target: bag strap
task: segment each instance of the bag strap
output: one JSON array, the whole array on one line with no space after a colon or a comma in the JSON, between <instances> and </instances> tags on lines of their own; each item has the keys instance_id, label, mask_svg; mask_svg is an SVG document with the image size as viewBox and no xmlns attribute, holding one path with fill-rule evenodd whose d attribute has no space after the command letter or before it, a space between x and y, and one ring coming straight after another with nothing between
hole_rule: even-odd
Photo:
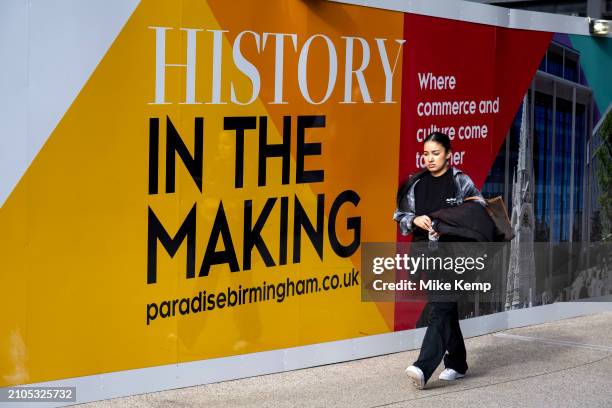
<instances>
[{"instance_id":1,"label":"bag strap","mask_svg":"<svg viewBox=\"0 0 612 408\"><path fill-rule=\"evenodd\" d=\"M464 201L479 200L480 200L480 197L476 196L471 196L470 197L466 197L462 200Z\"/></svg>"},{"instance_id":2,"label":"bag strap","mask_svg":"<svg viewBox=\"0 0 612 408\"><path fill-rule=\"evenodd\" d=\"M489 215L489 216L493 218L493 213L491 209L490 207L489 209L489 201L488 199L484 199L485 205L485 210ZM481 198L477 196L471 196L464 198L463 202L467 201L474 201L478 200L479 202L481 199Z\"/></svg>"}]
</instances>

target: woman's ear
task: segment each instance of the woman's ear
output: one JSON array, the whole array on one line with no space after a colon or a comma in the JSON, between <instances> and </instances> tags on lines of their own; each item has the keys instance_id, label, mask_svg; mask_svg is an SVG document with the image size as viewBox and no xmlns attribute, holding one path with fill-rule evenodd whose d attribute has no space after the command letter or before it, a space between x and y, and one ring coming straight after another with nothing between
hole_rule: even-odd
<instances>
[{"instance_id":1,"label":"woman's ear","mask_svg":"<svg viewBox=\"0 0 612 408\"><path fill-rule=\"evenodd\" d=\"M446 154L446 160L450 160L450 159L452 155L452 151L448 151Z\"/></svg>"}]
</instances>

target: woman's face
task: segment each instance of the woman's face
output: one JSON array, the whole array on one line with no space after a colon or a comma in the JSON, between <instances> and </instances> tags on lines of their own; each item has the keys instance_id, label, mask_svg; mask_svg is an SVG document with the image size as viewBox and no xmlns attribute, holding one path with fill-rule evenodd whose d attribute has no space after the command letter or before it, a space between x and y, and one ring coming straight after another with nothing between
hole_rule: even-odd
<instances>
[{"instance_id":1,"label":"woman's face","mask_svg":"<svg viewBox=\"0 0 612 408\"><path fill-rule=\"evenodd\" d=\"M426 165L428 170L434 174L444 169L447 165L447 160L450 158L451 152L446 152L444 146L437 142L433 141L429 141L424 144L424 151L423 153L425 160Z\"/></svg>"}]
</instances>

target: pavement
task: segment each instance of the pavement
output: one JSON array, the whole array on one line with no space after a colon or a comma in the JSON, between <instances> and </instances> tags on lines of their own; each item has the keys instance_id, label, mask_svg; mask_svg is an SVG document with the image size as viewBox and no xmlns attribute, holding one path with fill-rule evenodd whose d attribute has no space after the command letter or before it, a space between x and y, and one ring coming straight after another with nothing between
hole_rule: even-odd
<instances>
[{"instance_id":1,"label":"pavement","mask_svg":"<svg viewBox=\"0 0 612 408\"><path fill-rule=\"evenodd\" d=\"M502 331L465 340L469 367L466 377L452 382L445 382L437 378L443 368L441 363L424 390L416 390L404 374L404 369L417 358L419 350L415 350L359 360L237 380L83 404L77 406L94 408L109 407L353 407L446 407L539 407L612 407L612 311Z\"/></svg>"}]
</instances>

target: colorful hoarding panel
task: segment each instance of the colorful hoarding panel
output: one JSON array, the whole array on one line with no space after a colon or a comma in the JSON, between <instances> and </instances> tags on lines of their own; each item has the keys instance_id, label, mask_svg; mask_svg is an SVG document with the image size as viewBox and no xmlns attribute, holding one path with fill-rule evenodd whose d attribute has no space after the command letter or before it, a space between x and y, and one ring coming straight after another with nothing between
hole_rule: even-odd
<instances>
[{"instance_id":1,"label":"colorful hoarding panel","mask_svg":"<svg viewBox=\"0 0 612 408\"><path fill-rule=\"evenodd\" d=\"M403 241L392 218L398 184L422 165L421 148L423 137L436 128L450 134L453 144L452 164L464 170L482 189L512 127L518 110L554 37L552 33L504 28L336 3L291 1L167 1L143 0L138 4L36 153L30 158L20 150L33 136L2 132L3 157L17 156L11 171L19 177L2 179L0 270L0 387L258 352L359 337L414 328L424 304L419 302L360 302L360 243ZM591 53L602 52L594 39L573 36L572 42ZM585 80L600 81L600 67L581 67ZM37 122L37 109L18 110L27 124ZM610 101L609 91L595 94L600 113ZM45 38L36 34L24 47L45 48ZM23 90L36 97L36 85L25 80ZM24 14L36 12L36 3Z\"/></svg>"}]
</instances>

